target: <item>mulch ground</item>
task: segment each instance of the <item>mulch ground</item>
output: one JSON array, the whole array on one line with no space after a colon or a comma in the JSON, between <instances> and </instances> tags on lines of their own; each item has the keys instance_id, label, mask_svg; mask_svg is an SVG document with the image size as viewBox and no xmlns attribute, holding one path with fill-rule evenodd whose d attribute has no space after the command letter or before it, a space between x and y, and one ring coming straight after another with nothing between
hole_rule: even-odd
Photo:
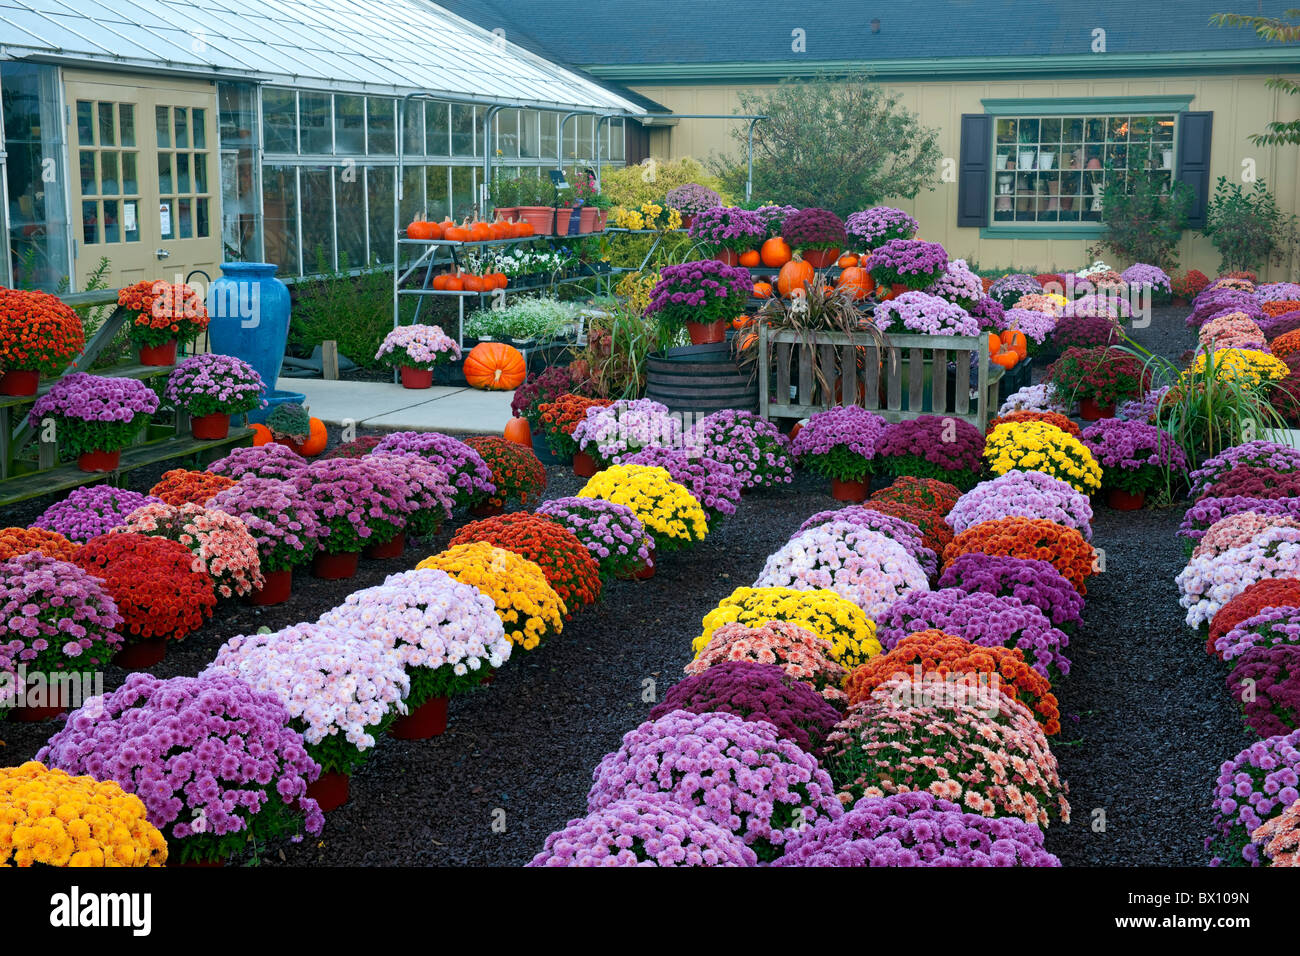
<instances>
[{"instance_id":1,"label":"mulch ground","mask_svg":"<svg viewBox=\"0 0 1300 956\"><path fill-rule=\"evenodd\" d=\"M301 865L520 865L539 851L547 835L583 812L593 769L648 712L647 686L659 696L680 677L704 614L734 588L753 582L764 562L812 512L835 506L821 480L801 475L793 487L746 496L737 515L719 524L699 548L662 557L656 576L645 582L614 582L599 605L576 615L557 639L512 659L490 686L451 701L449 729L437 739L412 742L385 739L353 779L351 802L329 815L321 838L264 850L263 863ZM1091 580L1083 632L1070 647L1073 672L1057 686L1064 728L1052 745L1070 789L1073 823L1052 825L1046 845L1068 865L1204 865L1210 792L1219 764L1250 742L1224 688L1225 672L1184 625L1173 580L1184 561L1176 530L1183 506L1129 514L1098 507L1093 542L1106 551L1106 571ZM229 636L314 619L357 589L373 585L445 546L450 527L434 540L410 544L403 559L364 561L356 579L334 583L298 574L289 603L261 610L227 601L209 625L171 648L155 675L196 675ZM1147 347L1176 358L1192 341L1181 323L1186 310L1166 309L1134 337ZM0 723L0 766L29 760L53 731L53 724L24 725ZM573 494L582 482L566 469L550 466L548 498ZM5 516L5 523L26 524L49 502L34 502ZM125 673L110 667L104 678L108 691L123 681ZM146 488L157 477L143 474L137 480Z\"/></svg>"}]
</instances>

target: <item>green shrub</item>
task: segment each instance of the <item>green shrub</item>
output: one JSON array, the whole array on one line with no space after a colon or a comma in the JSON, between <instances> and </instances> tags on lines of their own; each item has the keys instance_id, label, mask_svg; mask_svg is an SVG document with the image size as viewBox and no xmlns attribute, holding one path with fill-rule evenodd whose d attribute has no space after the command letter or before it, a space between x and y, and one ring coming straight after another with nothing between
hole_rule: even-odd
<instances>
[{"instance_id":1,"label":"green shrub","mask_svg":"<svg viewBox=\"0 0 1300 956\"><path fill-rule=\"evenodd\" d=\"M700 162L690 157L667 161L655 159L647 160L639 165L623 167L603 167L601 177L601 191L613 204L637 210L643 203L652 202L662 204L668 191L689 183L697 183L717 191L726 205L733 205L733 198L719 179L708 172Z\"/></svg>"},{"instance_id":2,"label":"green shrub","mask_svg":"<svg viewBox=\"0 0 1300 956\"><path fill-rule=\"evenodd\" d=\"M317 274L295 285L293 309L288 338L290 349L306 355L325 340L336 340L340 353L361 367L379 367L374 357L384 337L393 328L392 293L392 274L386 269L375 264L354 276L348 274L349 267L345 253L340 255L339 270L331 270L323 251L317 248Z\"/></svg>"},{"instance_id":3,"label":"green shrub","mask_svg":"<svg viewBox=\"0 0 1300 956\"><path fill-rule=\"evenodd\" d=\"M1089 255L1096 259L1109 252L1129 263L1143 263L1157 266L1171 273L1178 265L1178 243L1186 224L1193 197L1190 187L1181 182L1173 182L1172 189L1157 171L1133 171L1127 182L1109 166L1103 194L1104 234L1095 247L1089 248Z\"/></svg>"},{"instance_id":4,"label":"green shrub","mask_svg":"<svg viewBox=\"0 0 1300 956\"><path fill-rule=\"evenodd\" d=\"M1250 192L1220 176L1207 210L1207 225L1203 231L1221 255L1220 271L1257 271L1270 262L1281 264L1289 258L1297 242L1297 216L1280 210L1275 199L1262 180L1256 180Z\"/></svg>"}]
</instances>

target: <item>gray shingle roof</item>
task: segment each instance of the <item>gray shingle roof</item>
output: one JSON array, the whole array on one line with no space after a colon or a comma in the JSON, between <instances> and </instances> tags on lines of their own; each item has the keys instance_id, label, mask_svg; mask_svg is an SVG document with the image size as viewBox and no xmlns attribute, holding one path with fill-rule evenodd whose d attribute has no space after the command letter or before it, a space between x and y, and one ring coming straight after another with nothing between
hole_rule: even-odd
<instances>
[{"instance_id":1,"label":"gray shingle roof","mask_svg":"<svg viewBox=\"0 0 1300 956\"><path fill-rule=\"evenodd\" d=\"M1213 13L1234 11L1278 16L1296 0L1082 0L1073 3L1036 0L824 0L806 5L758 0L441 0L439 4L489 29L500 28L509 36L562 62L582 66L758 62L795 65L815 61L888 61L982 57L1039 57L1092 54L1093 29L1104 29L1107 54L1168 54L1279 48L1257 39L1251 30L1211 26L1208 20ZM806 31L806 53L792 51L792 30ZM880 20L880 32L872 33L871 20Z\"/></svg>"}]
</instances>

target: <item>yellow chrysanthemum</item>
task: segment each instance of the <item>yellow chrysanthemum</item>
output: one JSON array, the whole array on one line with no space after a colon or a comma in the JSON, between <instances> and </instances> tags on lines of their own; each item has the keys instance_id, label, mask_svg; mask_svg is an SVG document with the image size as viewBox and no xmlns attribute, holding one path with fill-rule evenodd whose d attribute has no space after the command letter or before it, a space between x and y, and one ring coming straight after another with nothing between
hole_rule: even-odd
<instances>
[{"instance_id":1,"label":"yellow chrysanthemum","mask_svg":"<svg viewBox=\"0 0 1300 956\"><path fill-rule=\"evenodd\" d=\"M1058 427L1042 421L1006 422L997 426L986 439L984 457L991 472L997 477L1011 470L1038 471L1066 482L1079 491L1089 494L1101 488L1102 470L1090 451L1083 443Z\"/></svg>"},{"instance_id":2,"label":"yellow chrysanthemum","mask_svg":"<svg viewBox=\"0 0 1300 956\"><path fill-rule=\"evenodd\" d=\"M475 587L493 601L505 628L505 635L514 645L531 651L545 638L560 633L567 610L565 603L548 583L542 570L537 564L514 553L481 541L455 546L425 559L417 564L417 569L439 569L462 583Z\"/></svg>"},{"instance_id":3,"label":"yellow chrysanthemum","mask_svg":"<svg viewBox=\"0 0 1300 956\"><path fill-rule=\"evenodd\" d=\"M706 514L696 498L683 486L673 481L668 471L660 466L614 465L595 474L578 493L579 497L602 499L629 507L654 539L657 551L669 551L704 540L709 531Z\"/></svg>"},{"instance_id":4,"label":"yellow chrysanthemum","mask_svg":"<svg viewBox=\"0 0 1300 956\"><path fill-rule=\"evenodd\" d=\"M833 646L832 655L837 662L849 669L881 653L882 649L876 637L876 626L858 606L830 590L799 590L781 587L740 587L704 617L702 633L693 640L692 647L696 657L705 649L716 630L725 624L736 623L757 627L774 620L799 625L830 641Z\"/></svg>"},{"instance_id":5,"label":"yellow chrysanthemum","mask_svg":"<svg viewBox=\"0 0 1300 956\"><path fill-rule=\"evenodd\" d=\"M145 806L139 798L125 793L116 782L99 782L88 776L74 776L32 761L15 768L0 768L0 866L28 866L39 864L54 866L163 866L167 857L166 841L159 830L148 821Z\"/></svg>"},{"instance_id":6,"label":"yellow chrysanthemum","mask_svg":"<svg viewBox=\"0 0 1300 956\"><path fill-rule=\"evenodd\" d=\"M1218 381L1257 386L1264 382L1276 382L1286 378L1291 373L1285 362L1266 352L1250 349L1227 348L1214 351L1213 356L1214 377ZM1206 376L1207 360L1205 352L1197 355L1191 366L1181 374L1180 385Z\"/></svg>"}]
</instances>

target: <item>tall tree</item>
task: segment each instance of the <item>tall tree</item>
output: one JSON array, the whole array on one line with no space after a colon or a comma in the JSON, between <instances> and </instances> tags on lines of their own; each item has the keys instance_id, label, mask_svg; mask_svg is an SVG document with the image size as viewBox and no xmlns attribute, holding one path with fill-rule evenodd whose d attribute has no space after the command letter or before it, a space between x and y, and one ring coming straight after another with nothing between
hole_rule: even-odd
<instances>
[{"instance_id":1,"label":"tall tree","mask_svg":"<svg viewBox=\"0 0 1300 956\"><path fill-rule=\"evenodd\" d=\"M1239 14L1221 13L1212 16L1210 22L1214 25L1253 29L1259 37L1269 42L1286 43L1300 43L1300 22L1289 23L1280 18ZM1300 120L1288 122L1274 121L1268 124L1267 132L1250 136L1252 143L1260 146L1283 145L1300 145ZM1281 77L1268 79L1267 85L1290 95L1300 95L1300 83ZM1283 16L1289 20L1300 21L1300 7L1285 10Z\"/></svg>"},{"instance_id":2,"label":"tall tree","mask_svg":"<svg viewBox=\"0 0 1300 956\"><path fill-rule=\"evenodd\" d=\"M821 206L843 216L893 198L913 198L923 189L933 189L938 179L941 156L936 130L923 126L912 112L901 106L901 96L876 84L868 73L785 81L773 90L741 93L739 112L766 116L754 126L754 197L802 207ZM734 193L743 194L747 172L743 161L724 170L723 179ZM731 132L743 149L748 131L746 123Z\"/></svg>"}]
</instances>

